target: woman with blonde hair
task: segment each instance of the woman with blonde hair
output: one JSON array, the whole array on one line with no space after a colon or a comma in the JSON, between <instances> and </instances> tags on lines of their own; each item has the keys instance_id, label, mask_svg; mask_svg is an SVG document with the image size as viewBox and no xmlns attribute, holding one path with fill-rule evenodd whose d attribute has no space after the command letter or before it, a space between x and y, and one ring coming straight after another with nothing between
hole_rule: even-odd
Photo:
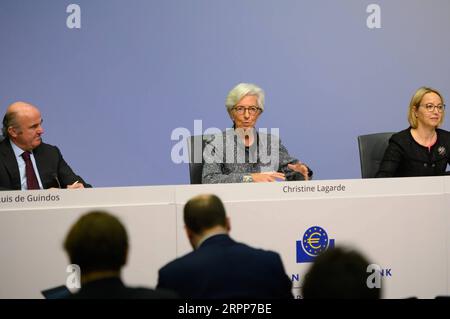
<instances>
[{"instance_id":1,"label":"woman with blonde hair","mask_svg":"<svg viewBox=\"0 0 450 319\"><path fill-rule=\"evenodd\" d=\"M443 96L438 90L428 87L421 87L415 93L412 98L409 106L408 119L410 127L392 136L376 177L401 177L424 176L433 176L444 175L449 160L450 144L450 132L438 128L443 122L445 114L445 106Z\"/></svg>"}]
</instances>

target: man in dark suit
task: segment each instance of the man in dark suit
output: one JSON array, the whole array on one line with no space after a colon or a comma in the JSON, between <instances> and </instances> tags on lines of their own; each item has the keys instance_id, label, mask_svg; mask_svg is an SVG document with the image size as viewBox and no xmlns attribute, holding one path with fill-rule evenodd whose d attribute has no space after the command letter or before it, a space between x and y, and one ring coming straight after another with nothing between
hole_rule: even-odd
<instances>
[{"instance_id":1,"label":"man in dark suit","mask_svg":"<svg viewBox=\"0 0 450 319\"><path fill-rule=\"evenodd\" d=\"M133 288L125 286L121 279L121 268L126 264L128 249L128 236L125 228L121 222L115 217L109 213L98 211L93 211L81 217L71 228L66 237L64 244L64 248L68 254L71 263L79 266L81 271L81 289L70 298L79 299L161 299L176 298L177 295L169 291L157 291L146 288Z\"/></svg>"},{"instance_id":2,"label":"man in dark suit","mask_svg":"<svg viewBox=\"0 0 450 319\"><path fill-rule=\"evenodd\" d=\"M76 175L65 161L57 147L42 142L41 136L43 133L41 113L35 106L24 102L15 102L9 106L3 120L3 127L2 132L4 140L0 142L0 190L17 190L57 188L78 188L91 187L80 176Z\"/></svg>"},{"instance_id":3,"label":"man in dark suit","mask_svg":"<svg viewBox=\"0 0 450 319\"><path fill-rule=\"evenodd\" d=\"M184 207L184 219L186 233L194 251L171 262L159 270L158 288L163 288L175 291L182 297L187 298L292 298L291 282L286 274L280 257L277 253L253 248L229 238L230 222L226 215L222 201L216 195L200 195L189 200Z\"/></svg>"}]
</instances>

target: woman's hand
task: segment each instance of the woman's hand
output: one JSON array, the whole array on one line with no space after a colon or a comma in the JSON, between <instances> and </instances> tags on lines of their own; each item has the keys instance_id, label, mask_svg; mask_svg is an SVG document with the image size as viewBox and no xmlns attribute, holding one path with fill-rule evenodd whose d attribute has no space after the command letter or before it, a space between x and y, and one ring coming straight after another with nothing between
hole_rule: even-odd
<instances>
[{"instance_id":1,"label":"woman's hand","mask_svg":"<svg viewBox=\"0 0 450 319\"><path fill-rule=\"evenodd\" d=\"M254 183L255 182L273 182L277 180L284 180L286 179L284 174L283 173L275 172L265 172L261 173L255 173L251 174Z\"/></svg>"},{"instance_id":2,"label":"woman's hand","mask_svg":"<svg viewBox=\"0 0 450 319\"><path fill-rule=\"evenodd\" d=\"M308 175L309 174L309 170L307 166L306 165L299 162L298 163L292 164L287 164L288 168L299 173L303 175L305 180L309 180L310 179Z\"/></svg>"}]
</instances>

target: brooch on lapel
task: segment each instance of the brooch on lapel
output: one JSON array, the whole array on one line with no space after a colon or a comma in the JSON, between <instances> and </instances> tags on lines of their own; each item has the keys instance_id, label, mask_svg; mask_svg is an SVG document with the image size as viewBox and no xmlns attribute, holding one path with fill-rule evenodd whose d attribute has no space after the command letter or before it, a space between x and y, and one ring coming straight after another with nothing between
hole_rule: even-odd
<instances>
[{"instance_id":1,"label":"brooch on lapel","mask_svg":"<svg viewBox=\"0 0 450 319\"><path fill-rule=\"evenodd\" d=\"M443 156L446 155L446 150L444 146L440 146L438 149L438 151L439 155Z\"/></svg>"}]
</instances>

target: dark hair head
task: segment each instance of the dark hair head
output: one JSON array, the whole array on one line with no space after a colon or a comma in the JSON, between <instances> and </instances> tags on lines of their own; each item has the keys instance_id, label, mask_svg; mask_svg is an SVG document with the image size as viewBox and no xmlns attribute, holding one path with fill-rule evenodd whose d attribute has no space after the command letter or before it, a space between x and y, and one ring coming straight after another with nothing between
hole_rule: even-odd
<instances>
[{"instance_id":1,"label":"dark hair head","mask_svg":"<svg viewBox=\"0 0 450 319\"><path fill-rule=\"evenodd\" d=\"M189 200L184 207L184 221L186 226L192 231L197 234L201 234L202 232L215 226L226 226L226 215L224 206L220 198L215 195L199 195Z\"/></svg>"},{"instance_id":2,"label":"dark hair head","mask_svg":"<svg viewBox=\"0 0 450 319\"><path fill-rule=\"evenodd\" d=\"M327 250L316 258L312 266L305 276L304 283L302 289L304 299L380 299L381 289L367 287L367 279L371 273L367 273L367 268L370 263L358 251L341 248L336 248Z\"/></svg>"},{"instance_id":3,"label":"dark hair head","mask_svg":"<svg viewBox=\"0 0 450 319\"><path fill-rule=\"evenodd\" d=\"M4 116L2 123L3 127L2 128L2 134L5 138L10 136L9 135L8 132L8 128L11 126L15 126L17 125L16 121L16 117L17 113L15 112L6 112L6 113Z\"/></svg>"},{"instance_id":4,"label":"dark hair head","mask_svg":"<svg viewBox=\"0 0 450 319\"><path fill-rule=\"evenodd\" d=\"M128 247L128 236L125 228L119 220L111 214L100 211L93 211L82 216L71 228L66 237L64 244L64 248L68 253L71 263L79 265L83 274L94 271L118 271L126 262L126 258Z\"/></svg>"}]
</instances>

